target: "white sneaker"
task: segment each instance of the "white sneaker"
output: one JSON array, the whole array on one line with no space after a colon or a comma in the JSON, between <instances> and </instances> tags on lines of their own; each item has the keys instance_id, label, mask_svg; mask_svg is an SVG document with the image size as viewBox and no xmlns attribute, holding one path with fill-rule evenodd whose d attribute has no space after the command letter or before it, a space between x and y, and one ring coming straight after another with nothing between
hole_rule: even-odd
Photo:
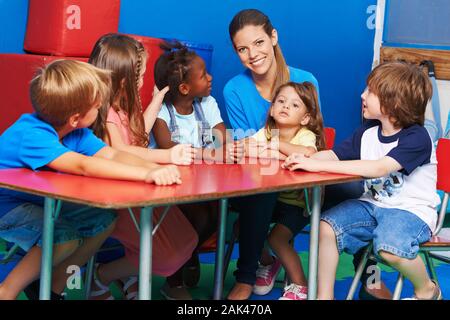
<instances>
[{"instance_id":1,"label":"white sneaker","mask_svg":"<svg viewBox=\"0 0 450 320\"><path fill-rule=\"evenodd\" d=\"M286 287L285 286L283 295L278 299L281 300L307 300L307 296L308 290L306 286L297 285L297 284L292 283Z\"/></svg>"}]
</instances>

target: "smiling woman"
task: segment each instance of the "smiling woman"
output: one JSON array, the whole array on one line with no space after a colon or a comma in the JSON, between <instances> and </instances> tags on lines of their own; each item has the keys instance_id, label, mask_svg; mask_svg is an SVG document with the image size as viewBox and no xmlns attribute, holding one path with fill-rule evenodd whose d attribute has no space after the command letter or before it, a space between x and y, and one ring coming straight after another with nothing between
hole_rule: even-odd
<instances>
[{"instance_id":1,"label":"smiling woman","mask_svg":"<svg viewBox=\"0 0 450 320\"><path fill-rule=\"evenodd\" d=\"M263 13L255 9L245 9L235 15L229 26L229 33L235 50L241 62L247 70L229 80L224 89L224 97L227 111L231 126L235 129L243 129L240 133L236 133L239 138L249 136L264 126L270 104L273 94L279 86L290 81L297 82L311 81L318 91L319 87L316 78L310 73L306 71L287 66L278 42L278 32L272 25L268 17Z\"/></svg>"},{"instance_id":2,"label":"smiling woman","mask_svg":"<svg viewBox=\"0 0 450 320\"><path fill-rule=\"evenodd\" d=\"M224 99L230 123L234 130L234 136L239 139L253 135L265 124L273 95L279 86L288 82L302 82L307 81L312 82L318 92L318 83L315 77L309 72L287 66L278 42L278 33L265 14L255 9L245 9L236 14L229 25L229 32L235 51L246 70L242 73L229 80L224 89ZM227 299L234 300L247 299L252 292L259 294L265 294L272 289L277 274L280 270L280 263L269 254L267 250L262 251L273 213L277 202L278 194L271 193L254 196L237 198L231 202L232 206L239 211L240 235L240 247L239 258L236 273L236 284L229 294Z\"/></svg>"}]
</instances>

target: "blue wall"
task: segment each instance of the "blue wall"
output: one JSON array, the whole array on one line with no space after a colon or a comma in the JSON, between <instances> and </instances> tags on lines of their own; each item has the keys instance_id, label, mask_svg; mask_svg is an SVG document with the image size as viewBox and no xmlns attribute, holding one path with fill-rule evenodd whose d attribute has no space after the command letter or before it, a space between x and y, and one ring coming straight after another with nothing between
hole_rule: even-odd
<instances>
[{"instance_id":1,"label":"blue wall","mask_svg":"<svg viewBox=\"0 0 450 320\"><path fill-rule=\"evenodd\" d=\"M342 0L338 1L324 0L205 0L175 1L168 4L167 0L122 0L119 31L156 37L176 38L203 43L209 43L214 46L212 67L213 83L213 94L219 102L219 106L223 107L222 89L227 80L242 70L242 66L234 53L228 35L228 23L236 12L245 8L257 8L268 14L279 33L279 42L289 65L310 71L316 76L319 82L325 124L336 128L338 142L350 134L360 123L360 94L365 86L365 79L371 68L374 30L367 27L373 19L373 11L369 10L376 0ZM22 52L23 41L26 24L28 0L0 0L0 25L1 29L0 52Z\"/></svg>"},{"instance_id":2,"label":"blue wall","mask_svg":"<svg viewBox=\"0 0 450 320\"><path fill-rule=\"evenodd\" d=\"M23 45L25 34L28 11L28 0L0 0L0 53L23 53Z\"/></svg>"}]
</instances>

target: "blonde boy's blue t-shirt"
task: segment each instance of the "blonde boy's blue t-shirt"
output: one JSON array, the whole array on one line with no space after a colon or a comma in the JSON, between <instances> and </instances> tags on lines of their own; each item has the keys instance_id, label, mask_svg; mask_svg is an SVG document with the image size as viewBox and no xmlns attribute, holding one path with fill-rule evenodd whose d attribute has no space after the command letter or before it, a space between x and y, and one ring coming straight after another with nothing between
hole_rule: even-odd
<instances>
[{"instance_id":1,"label":"blonde boy's blue t-shirt","mask_svg":"<svg viewBox=\"0 0 450 320\"><path fill-rule=\"evenodd\" d=\"M55 129L49 124L40 119L36 114L24 114L10 127L0 136L0 169L19 168L28 168L34 170L40 169L67 152L76 152L88 156L92 156L105 146L104 142L95 136L91 130L87 128L77 129L68 134L60 141L59 137ZM16 207L26 202L30 202L43 205L43 198L5 189L0 189L0 217Z\"/></svg>"}]
</instances>

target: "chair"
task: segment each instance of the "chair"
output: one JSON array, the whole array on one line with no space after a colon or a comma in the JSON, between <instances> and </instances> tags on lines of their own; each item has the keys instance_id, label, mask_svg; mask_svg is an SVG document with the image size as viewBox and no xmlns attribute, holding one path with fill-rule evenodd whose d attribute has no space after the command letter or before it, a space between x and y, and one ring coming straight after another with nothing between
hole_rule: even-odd
<instances>
[{"instance_id":1,"label":"chair","mask_svg":"<svg viewBox=\"0 0 450 320\"><path fill-rule=\"evenodd\" d=\"M431 278L437 282L438 281L433 262L431 257L436 258L445 262L450 262L450 258L441 255L437 252L450 251L450 236L443 237L442 235L445 234L450 235L450 228L444 229L442 228L444 221L450 193L450 162L448 158L450 154L450 139L439 139L436 153L438 162L437 169L437 189L444 191L444 196L439 213L438 221L436 229L434 230L432 238L427 242L420 245L419 253L424 255L426 264L430 273ZM372 249L372 243L366 249L356 271L356 273L347 296L347 300L352 300L365 265L369 256L373 257L370 253ZM398 300L400 297L403 284L403 276L399 273L393 296L393 300Z\"/></svg>"},{"instance_id":2,"label":"chair","mask_svg":"<svg viewBox=\"0 0 450 320\"><path fill-rule=\"evenodd\" d=\"M334 128L330 127L325 127L324 130L325 139L326 149L332 149L334 145L336 132Z\"/></svg>"}]
</instances>

